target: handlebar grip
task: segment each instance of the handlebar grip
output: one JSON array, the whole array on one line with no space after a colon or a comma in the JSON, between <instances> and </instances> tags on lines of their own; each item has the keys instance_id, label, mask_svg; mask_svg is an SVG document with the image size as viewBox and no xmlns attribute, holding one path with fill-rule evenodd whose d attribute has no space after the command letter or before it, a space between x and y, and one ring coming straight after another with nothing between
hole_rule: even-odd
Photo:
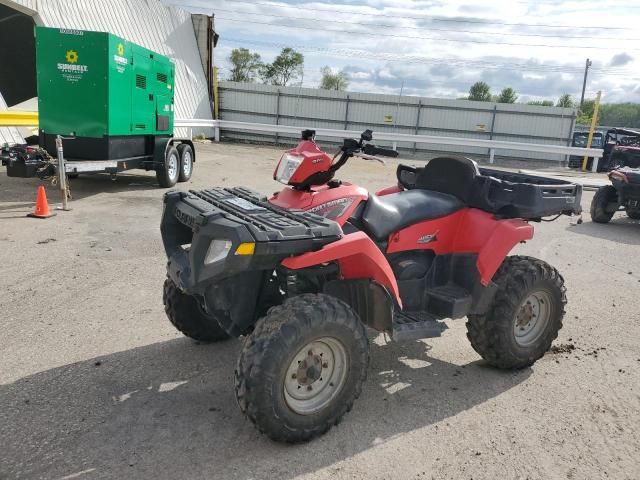
<instances>
[{"instance_id":1,"label":"handlebar grip","mask_svg":"<svg viewBox=\"0 0 640 480\"><path fill-rule=\"evenodd\" d=\"M399 154L397 151L388 149L384 149L376 147L375 148L375 155L380 155L394 158L398 156Z\"/></svg>"}]
</instances>

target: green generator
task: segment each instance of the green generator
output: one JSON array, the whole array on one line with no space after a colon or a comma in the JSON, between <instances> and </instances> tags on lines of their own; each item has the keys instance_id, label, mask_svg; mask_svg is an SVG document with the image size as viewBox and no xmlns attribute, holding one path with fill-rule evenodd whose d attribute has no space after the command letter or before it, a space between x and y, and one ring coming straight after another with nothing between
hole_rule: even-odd
<instances>
[{"instance_id":1,"label":"green generator","mask_svg":"<svg viewBox=\"0 0 640 480\"><path fill-rule=\"evenodd\" d=\"M185 181L190 177L195 159L193 144L189 139L178 139L173 136L175 75L175 64L168 58L110 33L36 27L36 60L39 118L39 142L52 156L56 154L55 140L58 135L64 136L64 156L68 161L68 173L104 171L112 174L133 168L156 170L161 186L172 186L178 181Z\"/></svg>"}]
</instances>

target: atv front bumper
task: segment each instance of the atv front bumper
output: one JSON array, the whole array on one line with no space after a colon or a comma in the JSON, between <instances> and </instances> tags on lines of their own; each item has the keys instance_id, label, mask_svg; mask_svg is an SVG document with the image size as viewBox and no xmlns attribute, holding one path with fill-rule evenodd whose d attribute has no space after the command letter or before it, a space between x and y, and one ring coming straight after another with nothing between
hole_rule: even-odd
<instances>
[{"instance_id":1,"label":"atv front bumper","mask_svg":"<svg viewBox=\"0 0 640 480\"><path fill-rule=\"evenodd\" d=\"M165 193L161 230L164 247L168 258L167 271L170 277L182 291L191 294L204 295L206 288L210 285L243 272L273 270L284 258L316 250L340 238L343 232L337 223L307 212L285 210L270 204L266 198L255 192L241 187L228 189L216 188L199 191Z\"/></svg>"}]
</instances>

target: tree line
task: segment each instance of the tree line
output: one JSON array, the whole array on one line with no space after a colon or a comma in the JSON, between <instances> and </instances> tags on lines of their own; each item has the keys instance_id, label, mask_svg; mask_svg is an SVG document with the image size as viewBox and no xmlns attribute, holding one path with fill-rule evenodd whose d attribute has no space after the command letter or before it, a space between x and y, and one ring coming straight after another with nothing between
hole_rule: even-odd
<instances>
[{"instance_id":1,"label":"tree line","mask_svg":"<svg viewBox=\"0 0 640 480\"><path fill-rule=\"evenodd\" d=\"M612 126L640 127L640 104L627 102L621 103L600 104L597 123L601 125ZM581 107L570 94L564 92L556 101L550 100L536 100L527 102L527 105L552 106L578 109L577 124L591 124L595 105L595 99L585 99ZM498 95L492 95L490 87L486 82L479 81L470 86L469 95L463 99L502 103L516 103L518 96L514 89L510 87L504 87Z\"/></svg>"},{"instance_id":2,"label":"tree line","mask_svg":"<svg viewBox=\"0 0 640 480\"><path fill-rule=\"evenodd\" d=\"M287 47L282 49L279 55L270 63L264 63L259 53L252 52L245 48L234 48L228 58L232 66L228 77L230 81L251 83L260 80L266 84L281 86L295 84L298 79L302 80L304 70L304 58L303 54ZM348 77L344 71L334 72L328 65L320 70L322 77L319 87L328 90L346 90L349 82Z\"/></svg>"}]
</instances>

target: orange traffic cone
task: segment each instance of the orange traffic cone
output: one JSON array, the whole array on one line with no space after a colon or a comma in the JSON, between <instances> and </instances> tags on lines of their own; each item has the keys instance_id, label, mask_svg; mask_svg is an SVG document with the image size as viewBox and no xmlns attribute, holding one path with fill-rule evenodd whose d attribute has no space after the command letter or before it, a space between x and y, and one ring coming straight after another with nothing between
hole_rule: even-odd
<instances>
[{"instance_id":1,"label":"orange traffic cone","mask_svg":"<svg viewBox=\"0 0 640 480\"><path fill-rule=\"evenodd\" d=\"M43 218L48 218L55 215L55 213L50 211L48 203L44 186L40 185L37 190L37 195L35 208L34 212L27 214L28 217Z\"/></svg>"}]
</instances>

